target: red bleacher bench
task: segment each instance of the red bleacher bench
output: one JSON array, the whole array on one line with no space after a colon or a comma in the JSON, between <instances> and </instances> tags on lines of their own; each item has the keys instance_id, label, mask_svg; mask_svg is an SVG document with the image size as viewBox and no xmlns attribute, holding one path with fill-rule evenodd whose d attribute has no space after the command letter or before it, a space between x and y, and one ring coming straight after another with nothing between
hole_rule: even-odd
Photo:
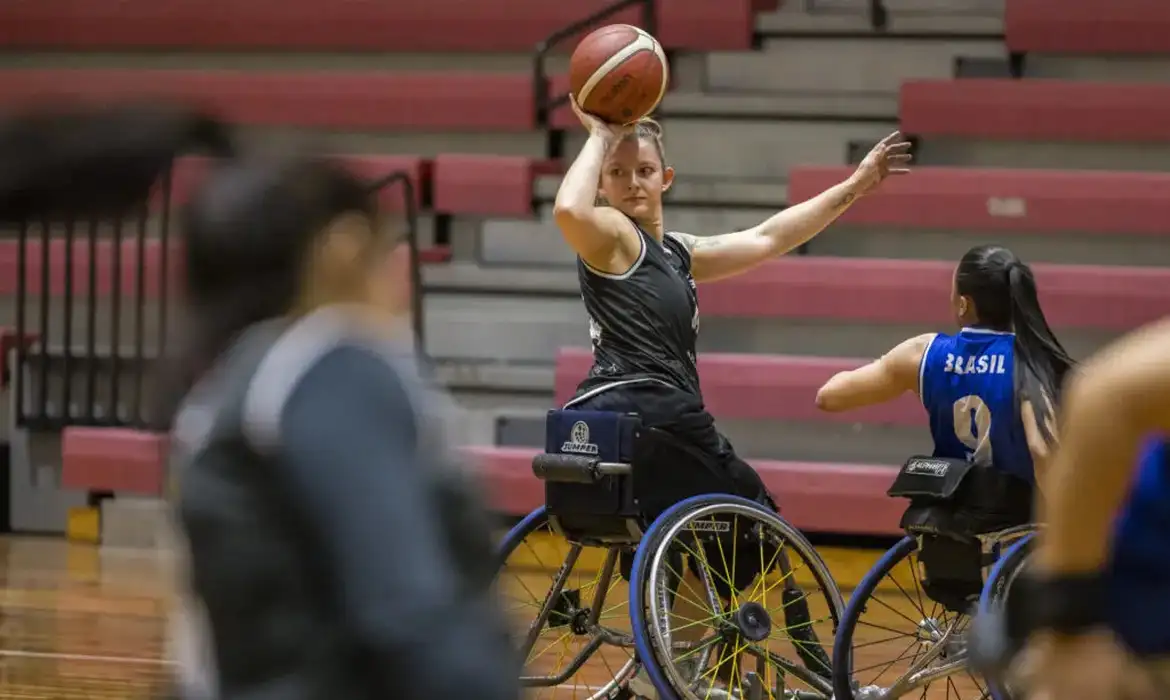
<instances>
[{"instance_id":1,"label":"red bleacher bench","mask_svg":"<svg viewBox=\"0 0 1170 700\"><path fill-rule=\"evenodd\" d=\"M528 217L533 213L533 187L536 178L541 175L559 172L561 167L558 162L516 156L443 154L436 157L434 163L433 194L433 208L440 213L486 216Z\"/></svg>"},{"instance_id":2,"label":"red bleacher bench","mask_svg":"<svg viewBox=\"0 0 1170 700\"><path fill-rule=\"evenodd\" d=\"M167 455L170 440L164 434L130 429L70 427L62 432L62 471L61 484L64 488L88 491L151 496L164 495Z\"/></svg>"},{"instance_id":3,"label":"red bleacher bench","mask_svg":"<svg viewBox=\"0 0 1170 700\"><path fill-rule=\"evenodd\" d=\"M898 524L905 505L903 501L886 497L886 491L898 470L892 466L749 460L777 501L785 518L798 528L805 531L842 534L885 535L901 534ZM537 450L529 448L489 447L469 447L467 452L487 491L489 501L497 512L518 516L530 512L544 503L544 484L531 473L531 461Z\"/></svg>"},{"instance_id":4,"label":"red bleacher bench","mask_svg":"<svg viewBox=\"0 0 1170 700\"><path fill-rule=\"evenodd\" d=\"M916 169L914 177L896 179L884 184L880 191L859 201L841 218L842 223L934 230L961 230L1033 233L1072 233L1170 236L1170 173L924 167ZM803 201L850 176L852 167L798 167L789 174L789 195L792 202Z\"/></svg>"},{"instance_id":5,"label":"red bleacher bench","mask_svg":"<svg viewBox=\"0 0 1170 700\"><path fill-rule=\"evenodd\" d=\"M901 86L899 115L903 132L919 136L940 136L1016 140L1135 142L1170 142L1170 84L1160 83L1129 84L1039 79L1012 80L990 79L909 80Z\"/></svg>"},{"instance_id":6,"label":"red bleacher bench","mask_svg":"<svg viewBox=\"0 0 1170 700\"><path fill-rule=\"evenodd\" d=\"M1170 54L1170 4L1162 0L1009 0L1005 6L1004 30L1006 42L1010 50L1018 52L1042 52L1068 54Z\"/></svg>"},{"instance_id":7,"label":"red bleacher bench","mask_svg":"<svg viewBox=\"0 0 1170 700\"><path fill-rule=\"evenodd\" d=\"M705 353L698 357L705 405L713 414L726 419L761 419L871 424L919 427L924 421L923 409L914 397L907 395L893 402L846 413L828 413L818 410L815 405L816 391L834 374L861 366L867 360L840 358ZM589 349L563 348L557 354L555 375L555 392L558 403L563 403L572 396L578 384L587 374L594 360Z\"/></svg>"},{"instance_id":8,"label":"red bleacher bench","mask_svg":"<svg viewBox=\"0 0 1170 700\"><path fill-rule=\"evenodd\" d=\"M793 256L774 260L740 276L699 286L702 314L712 317L818 319L867 323L898 323L941 328L954 324L948 303L955 263L943 261L842 258ZM1056 327L1114 331L1127 331L1170 314L1170 269L1109 266L1036 264L1034 268L1048 320Z\"/></svg>"},{"instance_id":9,"label":"red bleacher bench","mask_svg":"<svg viewBox=\"0 0 1170 700\"><path fill-rule=\"evenodd\" d=\"M251 125L338 129L494 132L526 132L534 128L535 113L532 75L523 73L295 71L50 69L0 70L0 108L7 109L56 100L78 100L99 103L138 98L162 98L198 106L234 122Z\"/></svg>"},{"instance_id":10,"label":"red bleacher bench","mask_svg":"<svg viewBox=\"0 0 1170 700\"><path fill-rule=\"evenodd\" d=\"M426 188L430 187L433 160L419 156L404 155L336 154L335 157L360 176L371 181L378 180L394 172L405 172L414 187L415 206L422 206ZM204 181L211 163L204 157L185 157L176 162L172 175L172 203L185 204L192 192ZM387 210L400 211L405 203L401 184L392 184L380 190L379 204Z\"/></svg>"},{"instance_id":11,"label":"red bleacher bench","mask_svg":"<svg viewBox=\"0 0 1170 700\"><path fill-rule=\"evenodd\" d=\"M753 463L789 521L802 530L846 534L895 535L904 504L884 494L896 473L895 467L875 465L843 465L819 463L757 461ZM67 428L62 435L62 486L72 489L140 495L161 496L166 488L165 469L168 441L164 435L141 431L104 428ZM470 466L484 486L490 506L499 514L522 516L544 503L543 484L532 474L531 461L537 451L531 448L471 447L464 449Z\"/></svg>"},{"instance_id":12,"label":"red bleacher bench","mask_svg":"<svg viewBox=\"0 0 1170 700\"><path fill-rule=\"evenodd\" d=\"M388 2L309 0L122 0L114 4L80 0L17 0L0 6L0 43L11 48L88 50L119 49L390 51L436 52L447 51L489 52L496 51L528 52L551 34L612 4L614 0L578 0L564 3L545 0L395 0ZM750 50L755 10L776 9L777 0L658 0L657 35L667 47L692 50ZM632 7L605 21L640 24L640 8Z\"/></svg>"}]
</instances>

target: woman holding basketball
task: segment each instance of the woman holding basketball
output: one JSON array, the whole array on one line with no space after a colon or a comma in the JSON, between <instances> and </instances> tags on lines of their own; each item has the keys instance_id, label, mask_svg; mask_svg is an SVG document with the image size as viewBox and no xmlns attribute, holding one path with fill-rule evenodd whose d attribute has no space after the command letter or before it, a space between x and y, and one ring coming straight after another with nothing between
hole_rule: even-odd
<instances>
[{"instance_id":1,"label":"woman holding basketball","mask_svg":"<svg viewBox=\"0 0 1170 700\"><path fill-rule=\"evenodd\" d=\"M704 408L694 356L699 317L695 284L736 275L807 242L890 175L906 173L909 145L896 131L874 147L850 178L805 202L789 207L749 230L706 236L666 231L662 197L673 183L674 171L667 164L661 127L647 118L629 126L613 126L583 112L572 104L590 136L565 176L555 201L555 219L566 241L576 253L580 287L588 315L595 363L567 408L639 412L646 425L665 429L699 449L727 480L724 490L763 502L768 500L757 474L737 457Z\"/></svg>"},{"instance_id":2,"label":"woman holding basketball","mask_svg":"<svg viewBox=\"0 0 1170 700\"><path fill-rule=\"evenodd\" d=\"M730 493L776 508L758 474L737 455L704 406L696 364L695 348L699 322L695 283L736 275L801 245L824 229L860 197L870 192L891 174L907 173L909 144L895 132L872 149L852 177L810 200L784 210L751 229L711 236L666 231L663 198L675 175L668 165L660 126L647 118L628 126L615 126L583 112L574 100L573 107L590 136L564 178L555 202L555 219L567 243L576 252L579 283L589 320L594 366L565 408L638 413L646 426L664 431L686 446L688 459L678 459L677 453L661 461L670 465L669 477L654 479L653 493L639 500L649 520L685 497L707 493ZM827 676L828 658L806 624L798 651L808 668ZM702 584L691 580L692 590L702 590Z\"/></svg>"}]
</instances>

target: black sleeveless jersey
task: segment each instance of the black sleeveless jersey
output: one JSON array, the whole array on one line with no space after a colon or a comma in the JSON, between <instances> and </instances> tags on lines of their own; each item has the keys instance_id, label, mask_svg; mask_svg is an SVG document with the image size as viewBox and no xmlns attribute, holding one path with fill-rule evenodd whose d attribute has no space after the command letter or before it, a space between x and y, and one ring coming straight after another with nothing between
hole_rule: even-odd
<instances>
[{"instance_id":1,"label":"black sleeveless jersey","mask_svg":"<svg viewBox=\"0 0 1170 700\"><path fill-rule=\"evenodd\" d=\"M626 273L617 275L596 271L578 257L577 264L580 289L588 317L594 363L589 375L578 387L577 400L615 387L650 382L665 384L696 397L701 396L696 364L696 340L699 324L696 285L691 272L691 255L684 244L668 233L661 243L636 226L641 242L640 256Z\"/></svg>"}]
</instances>

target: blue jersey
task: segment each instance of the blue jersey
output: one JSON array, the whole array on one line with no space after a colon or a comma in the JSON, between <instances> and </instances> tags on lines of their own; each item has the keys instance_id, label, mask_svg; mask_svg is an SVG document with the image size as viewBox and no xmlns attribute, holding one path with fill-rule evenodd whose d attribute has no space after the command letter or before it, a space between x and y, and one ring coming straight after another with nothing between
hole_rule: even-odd
<instances>
[{"instance_id":1,"label":"blue jersey","mask_svg":"<svg viewBox=\"0 0 1170 700\"><path fill-rule=\"evenodd\" d=\"M1113 628L1128 645L1140 654L1161 656L1170 654L1170 449L1165 438L1149 440L1142 452L1137 476L1133 484L1129 499L1117 522L1109 572L1109 617Z\"/></svg>"},{"instance_id":2,"label":"blue jersey","mask_svg":"<svg viewBox=\"0 0 1170 700\"><path fill-rule=\"evenodd\" d=\"M923 355L920 371L920 396L929 416L935 456L970 461L993 466L1034 484L1034 469L1019 411L1015 380L1015 334L978 329L965 328L957 335L937 334Z\"/></svg>"}]
</instances>

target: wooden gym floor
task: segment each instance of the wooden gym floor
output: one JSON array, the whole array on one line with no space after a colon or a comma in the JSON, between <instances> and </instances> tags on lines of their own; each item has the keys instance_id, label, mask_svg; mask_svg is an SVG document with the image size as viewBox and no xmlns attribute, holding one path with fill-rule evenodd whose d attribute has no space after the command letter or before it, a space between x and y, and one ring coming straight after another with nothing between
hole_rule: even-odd
<instances>
[{"instance_id":1,"label":"wooden gym floor","mask_svg":"<svg viewBox=\"0 0 1170 700\"><path fill-rule=\"evenodd\" d=\"M0 700L135 700L159 697L168 689L169 669L165 661L165 621L172 581L170 558L165 554L102 550L91 545L69 543L57 538L0 538ZM914 590L907 570L898 573L899 584L884 587L879 604L869 606L865 619L869 624L855 663L855 668L878 667L864 673L863 682L872 682L885 664L901 656L902 661L878 680L884 681L906 663L908 638L893 638L912 629L922 615L897 587ZM542 597L563 557L556 546L548 542L530 555L514 556L501 582L509 602ZM532 698L585 698L626 660L622 649L606 648L584 666L571 687L529 693ZM865 550L826 549L821 552L845 590L845 597L879 554ZM916 692L905 698L975 700L982 696L966 681L950 686L935 684L928 693ZM621 620L627 615L625 583L616 581L606 599L606 617ZM576 648L559 634L538 641L538 647L561 661ZM584 556L573 577L596 577L598 558ZM533 619L535 613L528 607L515 615L520 628ZM817 628L821 641L829 641L830 629L822 622ZM823 616L824 606L813 605L813 617ZM614 627L629 630L629 623L612 622Z\"/></svg>"}]
</instances>

